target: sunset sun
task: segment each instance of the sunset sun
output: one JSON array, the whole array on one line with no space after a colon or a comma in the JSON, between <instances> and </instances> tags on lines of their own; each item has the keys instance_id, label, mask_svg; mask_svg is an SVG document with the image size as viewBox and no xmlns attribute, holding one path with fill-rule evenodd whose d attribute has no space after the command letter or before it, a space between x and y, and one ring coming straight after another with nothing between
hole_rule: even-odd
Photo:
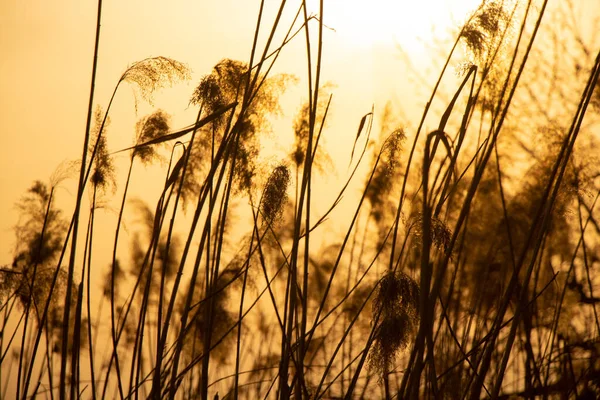
<instances>
[{"instance_id":1,"label":"sunset sun","mask_svg":"<svg viewBox=\"0 0 600 400\"><path fill-rule=\"evenodd\" d=\"M325 24L336 32L340 37L358 47L381 44L385 45L397 43L412 50L418 49L426 42L430 41L436 34L444 33L455 24L463 19L468 13L476 8L481 0L429 0L415 1L375 0L368 2L357 0L337 0L325 3ZM312 0L308 3L311 11L318 12L319 0Z\"/></svg>"}]
</instances>

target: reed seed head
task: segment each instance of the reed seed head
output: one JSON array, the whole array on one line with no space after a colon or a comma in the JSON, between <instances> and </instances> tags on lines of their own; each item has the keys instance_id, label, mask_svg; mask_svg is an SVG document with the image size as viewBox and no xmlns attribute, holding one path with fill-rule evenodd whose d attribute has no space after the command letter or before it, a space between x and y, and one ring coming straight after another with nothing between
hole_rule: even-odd
<instances>
[{"instance_id":1,"label":"reed seed head","mask_svg":"<svg viewBox=\"0 0 600 400\"><path fill-rule=\"evenodd\" d=\"M477 58L481 58L485 54L487 50L498 44L498 39L508 26L510 18L504 7L503 3L495 0L488 0L483 3L475 12L469 21L464 26L460 34L461 39L465 42L467 49Z\"/></svg>"},{"instance_id":2,"label":"reed seed head","mask_svg":"<svg viewBox=\"0 0 600 400\"><path fill-rule=\"evenodd\" d=\"M419 286L412 278L401 272L396 274L390 270L380 281L373 303L373 315L379 317L374 341L369 360L370 366L382 376L387 373L394 362L398 351L404 349L410 342L415 333L418 322L418 312Z\"/></svg>"},{"instance_id":3,"label":"reed seed head","mask_svg":"<svg viewBox=\"0 0 600 400\"><path fill-rule=\"evenodd\" d=\"M396 181L397 170L400 163L400 155L406 135L402 128L398 128L391 133L385 140L381 150L379 164L376 169L367 191L366 197L372 208L371 213L376 222L379 223L384 219L386 208L388 204L388 195L392 192L393 186Z\"/></svg>"},{"instance_id":4,"label":"reed seed head","mask_svg":"<svg viewBox=\"0 0 600 400\"><path fill-rule=\"evenodd\" d=\"M452 231L448 227L443 221L435 217L431 217L430 226L430 236L429 240L439 249L447 252L451 250L450 247L452 235ZM414 215L411 219L410 226L415 236L418 240L421 243L424 238L422 233L423 215L419 212Z\"/></svg>"},{"instance_id":5,"label":"reed seed head","mask_svg":"<svg viewBox=\"0 0 600 400\"><path fill-rule=\"evenodd\" d=\"M135 63L128 68L121 77L120 81L128 82L136 85L142 97L152 105L152 96L155 91L158 90L182 80L190 79L190 69L184 64L175 60L165 57L160 56L158 57L148 58Z\"/></svg>"},{"instance_id":6,"label":"reed seed head","mask_svg":"<svg viewBox=\"0 0 600 400\"><path fill-rule=\"evenodd\" d=\"M143 118L136 123L136 146L159 138L167 134L170 129L170 116L162 110L158 110L153 113ZM158 157L158 155L153 145L135 147L133 154L134 158L136 156L145 164L149 164Z\"/></svg>"},{"instance_id":7,"label":"reed seed head","mask_svg":"<svg viewBox=\"0 0 600 400\"><path fill-rule=\"evenodd\" d=\"M290 180L290 175L288 167L282 164L275 168L269 177L262 196L260 206L261 212L265 221L270 224L281 217L283 211L283 207L287 198L287 191Z\"/></svg>"},{"instance_id":8,"label":"reed seed head","mask_svg":"<svg viewBox=\"0 0 600 400\"><path fill-rule=\"evenodd\" d=\"M97 106L95 113L95 127L93 133L94 139L90 145L89 152L93 153L94 146L96 146L96 153L93 161L94 165L92 174L90 180L95 187L104 193L110 189L114 192L116 189L116 174L114 165L108 151L106 131L110 123L110 118L104 119L104 115L100 106Z\"/></svg>"}]
</instances>

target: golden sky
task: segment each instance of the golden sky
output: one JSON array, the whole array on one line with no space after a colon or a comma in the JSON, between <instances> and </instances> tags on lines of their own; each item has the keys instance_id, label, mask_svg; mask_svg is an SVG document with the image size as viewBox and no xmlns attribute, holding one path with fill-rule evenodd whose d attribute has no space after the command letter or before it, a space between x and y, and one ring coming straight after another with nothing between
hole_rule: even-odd
<instances>
[{"instance_id":1,"label":"golden sky","mask_svg":"<svg viewBox=\"0 0 600 400\"><path fill-rule=\"evenodd\" d=\"M97 2L73 0L40 1L3 0L0 4L0 170L0 264L10 263L14 241L13 227L18 217L14 205L35 179L47 180L60 162L80 158L88 103L97 7ZM361 116L372 109L382 110L387 100L396 101L405 114L422 109L429 87L421 88L410 74L398 45L422 74L436 72L428 52L432 38L448 37L478 0L423 0L415 2L385 1L329 0L325 2L325 54L322 80L336 84L328 143L337 142L341 135L353 136ZM105 108L113 88L125 68L134 62L151 56L165 56L187 63L193 71L193 81L158 93L155 105L172 114L174 127L191 124L194 112L187 104L195 82L222 58L248 60L259 2L246 0L192 1L129 0L103 2L100 46L94 103ZM285 121L275 125L276 130L288 123L306 98L305 42L300 34L283 52L275 71L296 74L301 80L283 100ZM142 103L136 115L132 92L125 87L120 89L111 112L112 124L109 131L109 146L113 151L131 144L134 122L154 109ZM76 185L73 179L58 193L59 203L69 205L73 200ZM271 23L279 1L266 0L265 25ZM281 27L287 29L299 2L290 2ZM335 147L347 157L353 140L347 138ZM316 13L319 1L311 0L308 4Z\"/></svg>"}]
</instances>

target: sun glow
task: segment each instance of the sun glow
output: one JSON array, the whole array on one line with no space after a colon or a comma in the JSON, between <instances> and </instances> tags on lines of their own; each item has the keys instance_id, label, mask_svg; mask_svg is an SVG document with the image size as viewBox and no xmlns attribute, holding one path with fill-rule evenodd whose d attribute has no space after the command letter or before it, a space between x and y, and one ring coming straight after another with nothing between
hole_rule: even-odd
<instances>
[{"instance_id":1,"label":"sun glow","mask_svg":"<svg viewBox=\"0 0 600 400\"><path fill-rule=\"evenodd\" d=\"M343 40L357 47L376 45L389 45L398 44L411 50L419 50L428 42L438 35L447 34L450 28L457 25L459 21L464 20L466 15L480 4L482 0L422 0L412 1L390 0L333 0L325 3L324 15L324 23L329 27L335 30ZM316 12L320 0L313 0L308 3L312 5L311 11Z\"/></svg>"}]
</instances>

